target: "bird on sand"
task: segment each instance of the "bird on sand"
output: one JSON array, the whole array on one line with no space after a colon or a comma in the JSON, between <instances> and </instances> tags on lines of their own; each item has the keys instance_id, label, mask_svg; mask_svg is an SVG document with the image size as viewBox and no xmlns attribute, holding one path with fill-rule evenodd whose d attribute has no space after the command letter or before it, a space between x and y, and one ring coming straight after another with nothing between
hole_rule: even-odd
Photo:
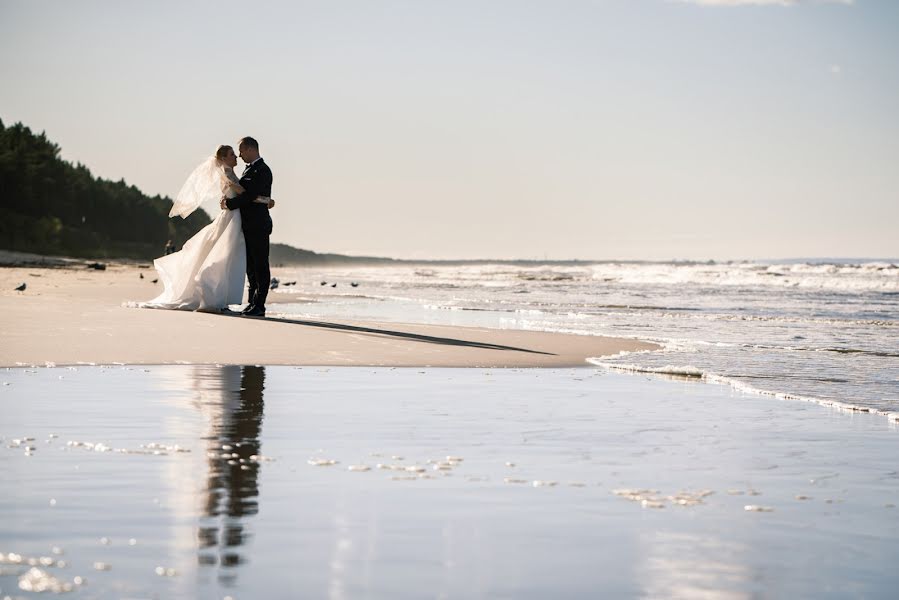
<instances>
[{"instance_id":1,"label":"bird on sand","mask_svg":"<svg viewBox=\"0 0 899 600\"><path fill-rule=\"evenodd\" d=\"M16 291L25 291L27 284L23 282L23 283L15 288Z\"/></svg>"},{"instance_id":2,"label":"bird on sand","mask_svg":"<svg viewBox=\"0 0 899 600\"><path fill-rule=\"evenodd\" d=\"M143 273L140 273L139 276L140 279L144 279L144 277Z\"/></svg>"},{"instance_id":3,"label":"bird on sand","mask_svg":"<svg viewBox=\"0 0 899 600\"><path fill-rule=\"evenodd\" d=\"M153 280L152 279L152 283L154 283L154 284L158 282L158 278Z\"/></svg>"}]
</instances>

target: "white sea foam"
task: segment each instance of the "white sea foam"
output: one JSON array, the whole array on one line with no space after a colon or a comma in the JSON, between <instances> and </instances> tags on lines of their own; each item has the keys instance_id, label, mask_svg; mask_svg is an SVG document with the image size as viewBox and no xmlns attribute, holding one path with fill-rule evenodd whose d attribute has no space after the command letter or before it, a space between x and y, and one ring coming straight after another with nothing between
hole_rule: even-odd
<instances>
[{"instance_id":1,"label":"white sea foam","mask_svg":"<svg viewBox=\"0 0 899 600\"><path fill-rule=\"evenodd\" d=\"M762 265L755 263L692 265L666 263L650 264L600 264L592 266L592 279L633 284L698 284L708 286L758 286L863 291L899 291L899 267L893 264L880 262L855 265L829 265L801 263L777 265Z\"/></svg>"},{"instance_id":2,"label":"white sea foam","mask_svg":"<svg viewBox=\"0 0 899 600\"><path fill-rule=\"evenodd\" d=\"M645 369L659 369L667 365L691 365L705 373L739 375L734 381L789 396L819 398L825 402L855 405L878 411L899 412L899 347L895 341L899 325L899 267L889 261L858 263L832 261L826 264L796 261L788 264L751 263L713 264L656 263L540 264L479 264L301 269L285 274L306 294L300 303L278 305L285 313L311 319L333 318L514 329L647 340L662 345L656 352L605 357L607 363L631 363ZM321 285L320 281L359 281L359 288L350 295Z\"/></svg>"},{"instance_id":3,"label":"white sea foam","mask_svg":"<svg viewBox=\"0 0 899 600\"><path fill-rule=\"evenodd\" d=\"M708 372L693 366L666 365L661 367L649 367L633 364L608 363L606 358L591 358L587 359L589 363L614 371L685 377L728 386L743 393L772 397L782 400L800 401L814 403L823 406L847 412L862 412L885 416L894 421L899 421L899 414L851 403L843 402L821 398L762 389L735 378Z\"/></svg>"}]
</instances>

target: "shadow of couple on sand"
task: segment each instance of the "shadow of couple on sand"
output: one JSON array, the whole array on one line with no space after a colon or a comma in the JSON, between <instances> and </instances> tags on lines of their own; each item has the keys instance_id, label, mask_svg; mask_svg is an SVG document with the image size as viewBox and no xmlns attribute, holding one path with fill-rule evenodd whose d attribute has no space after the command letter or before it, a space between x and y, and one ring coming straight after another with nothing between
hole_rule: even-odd
<instances>
[{"instance_id":1,"label":"shadow of couple on sand","mask_svg":"<svg viewBox=\"0 0 899 600\"><path fill-rule=\"evenodd\" d=\"M236 313L222 313L222 316L259 320L268 323L287 324L381 337L400 339L424 343L492 350L518 352L548 356L555 356L557 354L519 347L430 335L392 329L381 329L364 326L320 321L293 319L281 317L246 317Z\"/></svg>"}]
</instances>

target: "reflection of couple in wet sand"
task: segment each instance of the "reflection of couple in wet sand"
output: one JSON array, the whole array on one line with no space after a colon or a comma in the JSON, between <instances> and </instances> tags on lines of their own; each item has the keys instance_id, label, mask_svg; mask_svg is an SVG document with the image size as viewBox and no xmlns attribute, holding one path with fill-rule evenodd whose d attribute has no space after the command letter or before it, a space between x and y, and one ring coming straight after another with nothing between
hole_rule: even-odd
<instances>
[{"instance_id":1,"label":"reflection of couple in wet sand","mask_svg":"<svg viewBox=\"0 0 899 600\"><path fill-rule=\"evenodd\" d=\"M269 239L272 232L272 222L269 211L275 204L271 198L272 172L259 153L259 144L254 138L244 137L238 143L238 153L246 166L239 179L234 172L238 160L232 146L220 145L215 153L194 170L182 187L173 204L170 215L185 218L201 206L216 216L213 221L188 240L181 250L156 259L154 264L164 285L164 291L152 301L135 304L140 307L218 312L229 312L228 305L241 304L245 272L248 283L248 304L240 313L245 316L264 317L266 300L271 279L269 263Z\"/></svg>"},{"instance_id":2,"label":"reflection of couple in wet sand","mask_svg":"<svg viewBox=\"0 0 899 600\"><path fill-rule=\"evenodd\" d=\"M199 549L199 565L233 567L243 562L239 549L246 539L244 518L258 513L259 477L259 462L250 458L261 455L259 439L263 417L265 369L261 366L228 366L215 369L212 378L201 376L196 381L203 389L201 395L202 409L210 420L210 431L207 437L208 475L202 509L202 516L197 533ZM221 573L221 579L232 579L234 574Z\"/></svg>"}]
</instances>

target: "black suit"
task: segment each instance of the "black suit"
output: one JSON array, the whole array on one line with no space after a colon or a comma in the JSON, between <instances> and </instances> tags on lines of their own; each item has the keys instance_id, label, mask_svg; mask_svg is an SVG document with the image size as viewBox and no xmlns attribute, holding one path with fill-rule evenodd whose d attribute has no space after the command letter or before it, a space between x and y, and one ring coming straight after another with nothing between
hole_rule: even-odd
<instances>
[{"instance_id":1,"label":"black suit","mask_svg":"<svg viewBox=\"0 0 899 600\"><path fill-rule=\"evenodd\" d=\"M232 210L240 209L243 231L246 243L247 265L247 275L249 286L249 304L264 309L271 278L269 263L269 240L272 230L272 222L267 205L254 201L259 196L271 196L272 172L260 157L244 171L239 181L245 191L237 196L226 200L227 207Z\"/></svg>"}]
</instances>

